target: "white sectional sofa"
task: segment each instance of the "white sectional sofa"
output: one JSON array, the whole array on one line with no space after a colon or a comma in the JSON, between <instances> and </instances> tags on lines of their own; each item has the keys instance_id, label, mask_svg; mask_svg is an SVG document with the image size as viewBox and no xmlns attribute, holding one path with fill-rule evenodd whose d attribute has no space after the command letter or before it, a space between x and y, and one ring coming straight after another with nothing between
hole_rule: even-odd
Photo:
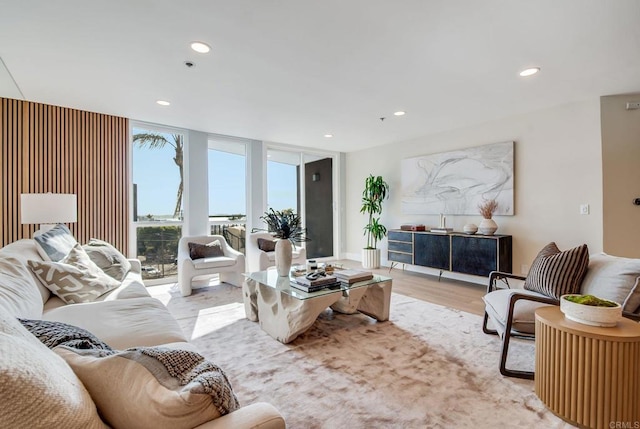
<instances>
[{"instance_id":1,"label":"white sectional sofa","mask_svg":"<svg viewBox=\"0 0 640 429\"><path fill-rule=\"evenodd\" d=\"M42 260L34 239L24 239L0 248L0 374L0 427L73 427L58 415L61 409L73 410L79 396L88 396L81 383L58 354L44 346L15 319L38 319L67 323L87 330L114 349L121 350L134 347L166 346L175 349L195 350L181 330L177 322L162 303L149 295L142 281L139 260L129 260L131 268L117 288L101 296L93 302L68 304L50 292L38 279L28 267L28 260ZM254 403L197 426L202 429L237 428L285 428L284 419L274 407L266 403ZM79 394L63 393L58 395L56 400L46 397L48 386L53 389L68 382ZM12 383L35 386L25 399ZM87 421L78 423L78 427L101 427L102 423L98 420L91 423ZM95 408L90 404L88 413L96 416ZM41 404L51 404L61 402L55 409ZM75 418L80 419L85 413L75 412ZM29 380L31 375L42 380ZM29 422L19 420L23 418L31 418ZM136 422L131 422L130 427L137 427Z\"/></svg>"}]
</instances>

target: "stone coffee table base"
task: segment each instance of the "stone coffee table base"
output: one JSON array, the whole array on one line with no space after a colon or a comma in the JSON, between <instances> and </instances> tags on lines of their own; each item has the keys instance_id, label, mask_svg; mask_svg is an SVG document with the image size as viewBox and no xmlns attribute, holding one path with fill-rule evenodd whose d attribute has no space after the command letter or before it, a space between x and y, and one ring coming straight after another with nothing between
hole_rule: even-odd
<instances>
[{"instance_id":1,"label":"stone coffee table base","mask_svg":"<svg viewBox=\"0 0 640 429\"><path fill-rule=\"evenodd\" d=\"M307 330L315 321L320 313L329 307L338 312L348 314L360 312L381 321L388 321L392 284L390 280L352 289L348 291L340 291L303 300L295 298L276 289L249 278L246 278L243 284L243 297L246 316L249 320L259 322L262 329L275 339L285 344L291 342L299 335Z\"/></svg>"}]
</instances>

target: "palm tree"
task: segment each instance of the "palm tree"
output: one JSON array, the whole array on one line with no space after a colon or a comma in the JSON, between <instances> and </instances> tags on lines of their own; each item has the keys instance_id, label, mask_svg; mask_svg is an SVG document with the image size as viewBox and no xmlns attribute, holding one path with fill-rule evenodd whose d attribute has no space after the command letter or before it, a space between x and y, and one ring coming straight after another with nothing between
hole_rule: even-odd
<instances>
[{"instance_id":1,"label":"palm tree","mask_svg":"<svg viewBox=\"0 0 640 429\"><path fill-rule=\"evenodd\" d=\"M179 217L182 204L183 186L183 136L180 134L171 134L173 141L165 137L165 135L154 133L138 133L133 136L134 145L136 144L140 147L147 147L150 149L159 149L169 145L173 147L175 151L174 162L179 168L180 181L177 193L177 200L173 215L175 219Z\"/></svg>"}]
</instances>

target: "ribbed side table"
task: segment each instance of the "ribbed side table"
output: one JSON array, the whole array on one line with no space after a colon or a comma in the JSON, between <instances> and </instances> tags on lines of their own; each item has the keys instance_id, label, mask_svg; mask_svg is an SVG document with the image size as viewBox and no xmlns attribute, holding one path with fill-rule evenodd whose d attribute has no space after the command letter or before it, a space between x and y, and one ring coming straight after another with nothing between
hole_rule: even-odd
<instances>
[{"instance_id":1,"label":"ribbed side table","mask_svg":"<svg viewBox=\"0 0 640 429\"><path fill-rule=\"evenodd\" d=\"M631 428L640 427L640 324L628 319L621 320L616 327L604 328L585 325L566 319L558 307L543 307L536 311L535 391L538 396L553 413L576 426L593 428Z\"/></svg>"}]
</instances>

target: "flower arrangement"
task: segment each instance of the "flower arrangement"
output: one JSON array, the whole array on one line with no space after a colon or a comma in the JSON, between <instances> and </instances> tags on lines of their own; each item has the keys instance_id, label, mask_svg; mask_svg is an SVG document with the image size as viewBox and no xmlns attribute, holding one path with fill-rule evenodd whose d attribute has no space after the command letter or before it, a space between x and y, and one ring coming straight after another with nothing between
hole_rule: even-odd
<instances>
[{"instance_id":1,"label":"flower arrangement","mask_svg":"<svg viewBox=\"0 0 640 429\"><path fill-rule=\"evenodd\" d=\"M493 215L493 214L498 207L498 202L494 199L489 199L491 200L486 200L478 205L478 209L480 214L482 215L484 219L491 219Z\"/></svg>"},{"instance_id":2,"label":"flower arrangement","mask_svg":"<svg viewBox=\"0 0 640 429\"><path fill-rule=\"evenodd\" d=\"M280 211L270 210L260 217L267 225L267 231L271 233L274 238L285 239L290 241L295 244L305 242L310 240L306 237L306 229L302 227L300 217L294 213L292 209L285 209ZM261 229L253 229L255 231Z\"/></svg>"}]
</instances>

